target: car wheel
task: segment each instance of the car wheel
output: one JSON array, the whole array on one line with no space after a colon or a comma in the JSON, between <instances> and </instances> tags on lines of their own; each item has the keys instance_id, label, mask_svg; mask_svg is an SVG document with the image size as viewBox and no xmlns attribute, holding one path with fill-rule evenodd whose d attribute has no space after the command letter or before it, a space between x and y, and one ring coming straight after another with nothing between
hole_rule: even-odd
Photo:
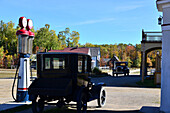
<instances>
[{"instance_id":1,"label":"car wheel","mask_svg":"<svg viewBox=\"0 0 170 113\"><path fill-rule=\"evenodd\" d=\"M99 98L97 99L98 103L98 106L101 107L105 106L106 100L106 90L102 87L100 91Z\"/></svg>"},{"instance_id":2,"label":"car wheel","mask_svg":"<svg viewBox=\"0 0 170 113\"><path fill-rule=\"evenodd\" d=\"M86 93L81 93L83 94L80 94L79 100L77 102L77 113L86 113L87 109L87 98L85 94Z\"/></svg>"},{"instance_id":3,"label":"car wheel","mask_svg":"<svg viewBox=\"0 0 170 113\"><path fill-rule=\"evenodd\" d=\"M64 100L62 99L64 98L60 99L59 99L56 105L57 105L58 108L62 108L65 104Z\"/></svg>"},{"instance_id":4,"label":"car wheel","mask_svg":"<svg viewBox=\"0 0 170 113\"><path fill-rule=\"evenodd\" d=\"M44 108L44 100L40 99L37 101L36 100L38 99L36 99L32 101L32 109L33 113L42 113Z\"/></svg>"}]
</instances>

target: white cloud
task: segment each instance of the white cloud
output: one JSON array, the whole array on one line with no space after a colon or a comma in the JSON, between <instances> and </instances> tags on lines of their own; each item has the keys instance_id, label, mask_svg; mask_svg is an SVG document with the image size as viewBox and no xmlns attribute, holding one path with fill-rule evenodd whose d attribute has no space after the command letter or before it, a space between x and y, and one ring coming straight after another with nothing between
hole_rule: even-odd
<instances>
[{"instance_id":1,"label":"white cloud","mask_svg":"<svg viewBox=\"0 0 170 113\"><path fill-rule=\"evenodd\" d=\"M115 11L120 11L120 12L133 10L141 7L145 7L142 5L129 5L125 6L119 6L115 7Z\"/></svg>"},{"instance_id":2,"label":"white cloud","mask_svg":"<svg viewBox=\"0 0 170 113\"><path fill-rule=\"evenodd\" d=\"M113 18L102 18L104 19L93 20L89 20L81 22L74 23L70 24L61 25L57 25L56 27L60 27L69 26L76 26L83 25L92 24L106 22L116 20Z\"/></svg>"},{"instance_id":3,"label":"white cloud","mask_svg":"<svg viewBox=\"0 0 170 113\"><path fill-rule=\"evenodd\" d=\"M96 20L91 20L80 22L73 24L74 25L80 25L93 24L98 23L112 21L116 19L113 18L106 18L102 19Z\"/></svg>"}]
</instances>

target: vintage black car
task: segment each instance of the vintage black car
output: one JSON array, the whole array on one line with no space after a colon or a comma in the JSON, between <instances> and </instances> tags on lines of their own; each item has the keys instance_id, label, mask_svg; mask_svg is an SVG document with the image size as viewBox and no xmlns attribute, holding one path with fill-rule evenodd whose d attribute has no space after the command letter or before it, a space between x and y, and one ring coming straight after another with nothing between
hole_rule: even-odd
<instances>
[{"instance_id":1,"label":"vintage black car","mask_svg":"<svg viewBox=\"0 0 170 113\"><path fill-rule=\"evenodd\" d=\"M116 73L116 76L118 76L118 74L124 74L125 76L130 74L129 73L128 62L115 62L115 67L114 65L115 68L113 70L113 77Z\"/></svg>"},{"instance_id":2,"label":"vintage black car","mask_svg":"<svg viewBox=\"0 0 170 113\"><path fill-rule=\"evenodd\" d=\"M46 52L44 53L38 53L37 56L37 77L30 86L28 90L29 96L29 100L32 101L32 107L33 113L39 113L43 112L44 104L49 104L48 102L56 100L58 100L59 101L55 104L59 107L60 107L66 103L68 103L72 101L77 102L77 112L80 113L85 113L87 108L87 102L97 99L98 101L98 106L101 107L105 105L106 99L106 92L103 86L106 84L102 83L95 84L91 82L91 78L89 76L91 72L91 58L89 55L80 53L76 53L50 52Z\"/></svg>"}]
</instances>

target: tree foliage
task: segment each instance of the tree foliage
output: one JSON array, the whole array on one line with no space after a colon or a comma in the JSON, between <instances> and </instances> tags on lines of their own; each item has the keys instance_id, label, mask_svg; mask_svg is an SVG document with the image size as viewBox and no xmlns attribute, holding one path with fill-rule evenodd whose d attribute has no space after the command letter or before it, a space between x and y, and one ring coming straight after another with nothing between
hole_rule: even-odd
<instances>
[{"instance_id":1,"label":"tree foliage","mask_svg":"<svg viewBox=\"0 0 170 113\"><path fill-rule=\"evenodd\" d=\"M16 50L17 46L17 42L16 33L16 29L14 27L15 24L11 21L7 23L4 23L1 19L0 26L0 47L2 46L4 47L4 51L10 54L12 54L16 53L17 49Z\"/></svg>"},{"instance_id":2,"label":"tree foliage","mask_svg":"<svg viewBox=\"0 0 170 113\"><path fill-rule=\"evenodd\" d=\"M70 28L65 28L65 30L57 32L59 33L57 34L55 30L50 29L50 25L49 24L45 24L45 26L39 29L35 30L34 28L30 30L35 33L35 35L33 47L34 49L34 53L36 53L38 49L45 49L49 50L52 49L54 50L59 49L63 49L66 47L77 47L75 46L84 47L100 47L101 59L108 58L112 58L114 54L115 55L121 60L119 61L128 61L129 63L129 67L140 67L141 63L141 44L137 44L135 45L128 43L130 44L125 44L121 43L117 44L118 43L112 44L104 44L100 45L89 43L82 45L79 42L80 36L79 32L75 31L71 31ZM16 31L20 29L21 28L17 25L14 29L15 24L11 21L6 23L1 20L0 23L0 59L2 62L4 58L6 55L7 60L11 60L14 56L14 54L16 58L17 50L17 44ZM151 51L153 52L148 53L147 64L148 62L149 66L154 66L155 63L156 51Z\"/></svg>"},{"instance_id":3,"label":"tree foliage","mask_svg":"<svg viewBox=\"0 0 170 113\"><path fill-rule=\"evenodd\" d=\"M49 50L52 49L60 49L60 42L57 35L56 34L54 30L48 30L50 29L50 25L46 24L45 27L41 28L39 29L41 30L37 30L36 33L34 41L34 49L36 46L41 47L42 47Z\"/></svg>"},{"instance_id":4,"label":"tree foliage","mask_svg":"<svg viewBox=\"0 0 170 113\"><path fill-rule=\"evenodd\" d=\"M140 67L141 65L141 44L135 44L135 45L128 43L130 44L126 44L120 43L121 44L114 43L116 44L109 44L111 45L107 44L98 45L96 44L87 43L83 45L80 46L83 47L100 47L101 54L101 58L100 62L101 60L101 64L103 60L101 59L108 58L112 58L113 56L114 55L118 57L120 61L127 61L129 65L129 67ZM151 51L153 52L148 53L148 59L149 57L148 61L147 59L149 66L154 66L155 62L156 54L155 56L156 51ZM160 53L161 53L160 49L159 52Z\"/></svg>"},{"instance_id":5,"label":"tree foliage","mask_svg":"<svg viewBox=\"0 0 170 113\"><path fill-rule=\"evenodd\" d=\"M60 41L61 39L61 45L63 48L66 47L74 47L79 46L78 41L79 43L79 37L80 39L79 33L76 31L72 31L71 33L69 28L66 28L65 31L60 31L58 36L59 36Z\"/></svg>"}]
</instances>

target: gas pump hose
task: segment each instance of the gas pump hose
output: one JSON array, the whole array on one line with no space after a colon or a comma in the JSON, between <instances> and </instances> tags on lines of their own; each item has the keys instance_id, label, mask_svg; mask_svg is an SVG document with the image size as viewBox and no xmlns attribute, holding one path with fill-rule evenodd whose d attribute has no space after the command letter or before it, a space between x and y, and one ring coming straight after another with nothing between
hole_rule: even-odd
<instances>
[{"instance_id":1,"label":"gas pump hose","mask_svg":"<svg viewBox=\"0 0 170 113\"><path fill-rule=\"evenodd\" d=\"M14 96L14 89L17 76L17 73L20 66L20 57L18 62L16 71L13 83L12 88L12 96L15 101L17 101L17 100ZM18 84L17 85L18 87Z\"/></svg>"}]
</instances>

